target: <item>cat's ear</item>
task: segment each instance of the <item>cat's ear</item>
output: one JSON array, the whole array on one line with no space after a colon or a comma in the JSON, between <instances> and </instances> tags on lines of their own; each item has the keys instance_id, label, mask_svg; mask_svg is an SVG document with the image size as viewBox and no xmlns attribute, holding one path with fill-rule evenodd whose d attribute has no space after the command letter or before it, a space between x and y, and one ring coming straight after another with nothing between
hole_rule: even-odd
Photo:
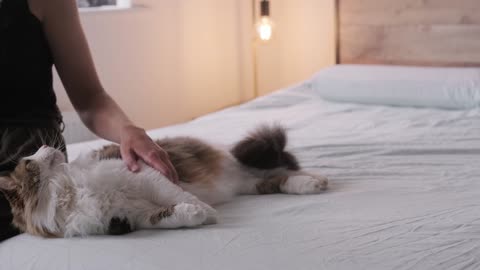
<instances>
[{"instance_id":1,"label":"cat's ear","mask_svg":"<svg viewBox=\"0 0 480 270\"><path fill-rule=\"evenodd\" d=\"M0 176L0 190L12 190L15 188L12 177L7 176Z\"/></svg>"}]
</instances>

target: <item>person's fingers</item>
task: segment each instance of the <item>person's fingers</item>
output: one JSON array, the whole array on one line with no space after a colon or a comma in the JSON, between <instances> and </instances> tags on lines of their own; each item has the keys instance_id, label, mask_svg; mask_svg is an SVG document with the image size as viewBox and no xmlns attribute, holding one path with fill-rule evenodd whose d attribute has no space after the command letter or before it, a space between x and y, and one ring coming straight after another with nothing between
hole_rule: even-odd
<instances>
[{"instance_id":1,"label":"person's fingers","mask_svg":"<svg viewBox=\"0 0 480 270\"><path fill-rule=\"evenodd\" d=\"M169 158L168 153L149 138L147 136L142 140L138 139L131 145L126 141L121 147L121 153L129 169L133 171L139 171L138 159L142 160L151 167L155 169L160 172L173 182L176 183L178 180L178 175L174 167Z\"/></svg>"},{"instance_id":2,"label":"person's fingers","mask_svg":"<svg viewBox=\"0 0 480 270\"><path fill-rule=\"evenodd\" d=\"M175 183L177 183L179 180L178 174L170 159L167 159L166 162L167 165L170 173L171 174L170 179Z\"/></svg>"},{"instance_id":3,"label":"person's fingers","mask_svg":"<svg viewBox=\"0 0 480 270\"><path fill-rule=\"evenodd\" d=\"M178 179L175 169L174 169L172 164L171 166L171 163L169 159L162 159L162 162L163 164L166 168L166 174L167 178L169 178L172 182L176 183Z\"/></svg>"},{"instance_id":4,"label":"person's fingers","mask_svg":"<svg viewBox=\"0 0 480 270\"><path fill-rule=\"evenodd\" d=\"M169 158L168 154L162 149L158 150L160 151L155 151L155 153L149 153L149 157L147 159L147 163L148 161L149 165L158 170L173 182L176 183L178 182L178 176L176 171L174 167Z\"/></svg>"},{"instance_id":5,"label":"person's fingers","mask_svg":"<svg viewBox=\"0 0 480 270\"><path fill-rule=\"evenodd\" d=\"M164 164L167 166L168 174L169 179L175 183L178 182L178 175L176 170L172 163L168 154L165 150L161 149L160 153L159 151L159 156L163 163Z\"/></svg>"},{"instance_id":6,"label":"person's fingers","mask_svg":"<svg viewBox=\"0 0 480 270\"><path fill-rule=\"evenodd\" d=\"M130 171L134 172L138 172L139 171L139 167L136 156L131 149L130 149L126 147L120 147L121 154L122 158Z\"/></svg>"},{"instance_id":7,"label":"person's fingers","mask_svg":"<svg viewBox=\"0 0 480 270\"><path fill-rule=\"evenodd\" d=\"M150 166L161 172L163 174L168 177L169 172L167 167L163 160L161 152L157 150L149 150L146 155L142 157L143 160L147 162Z\"/></svg>"}]
</instances>

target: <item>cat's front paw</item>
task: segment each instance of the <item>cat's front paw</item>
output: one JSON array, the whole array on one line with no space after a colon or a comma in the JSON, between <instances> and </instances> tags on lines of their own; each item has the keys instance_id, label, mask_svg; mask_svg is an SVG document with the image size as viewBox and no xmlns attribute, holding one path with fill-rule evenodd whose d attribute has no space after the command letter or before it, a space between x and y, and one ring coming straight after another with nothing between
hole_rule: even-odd
<instances>
[{"instance_id":1,"label":"cat's front paw","mask_svg":"<svg viewBox=\"0 0 480 270\"><path fill-rule=\"evenodd\" d=\"M301 195L308 194L317 194L327 189L328 183L328 178L318 175L296 175L290 177L286 182L282 188L282 191L289 194L297 194Z\"/></svg>"}]
</instances>

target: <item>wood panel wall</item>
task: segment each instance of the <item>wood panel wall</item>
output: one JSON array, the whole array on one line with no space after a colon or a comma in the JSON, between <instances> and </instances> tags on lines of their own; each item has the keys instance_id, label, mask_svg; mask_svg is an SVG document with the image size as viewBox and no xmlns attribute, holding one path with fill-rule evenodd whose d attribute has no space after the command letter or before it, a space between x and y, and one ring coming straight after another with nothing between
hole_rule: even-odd
<instances>
[{"instance_id":1,"label":"wood panel wall","mask_svg":"<svg viewBox=\"0 0 480 270\"><path fill-rule=\"evenodd\" d=\"M343 63L371 63L440 66L480 66L480 0L337 0L338 29L339 33L338 42L338 62Z\"/></svg>"}]
</instances>

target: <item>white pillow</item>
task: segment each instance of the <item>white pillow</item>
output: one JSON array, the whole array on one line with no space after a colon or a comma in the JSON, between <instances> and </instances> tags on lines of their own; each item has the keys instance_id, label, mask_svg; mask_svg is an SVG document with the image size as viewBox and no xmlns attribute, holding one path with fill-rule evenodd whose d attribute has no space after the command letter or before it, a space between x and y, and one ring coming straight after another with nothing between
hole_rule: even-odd
<instances>
[{"instance_id":1,"label":"white pillow","mask_svg":"<svg viewBox=\"0 0 480 270\"><path fill-rule=\"evenodd\" d=\"M429 107L449 109L468 109L480 107L480 68L441 68L394 66L370 65L337 65L320 71L307 83L324 99L333 101L342 102L385 105L400 106Z\"/></svg>"}]
</instances>

